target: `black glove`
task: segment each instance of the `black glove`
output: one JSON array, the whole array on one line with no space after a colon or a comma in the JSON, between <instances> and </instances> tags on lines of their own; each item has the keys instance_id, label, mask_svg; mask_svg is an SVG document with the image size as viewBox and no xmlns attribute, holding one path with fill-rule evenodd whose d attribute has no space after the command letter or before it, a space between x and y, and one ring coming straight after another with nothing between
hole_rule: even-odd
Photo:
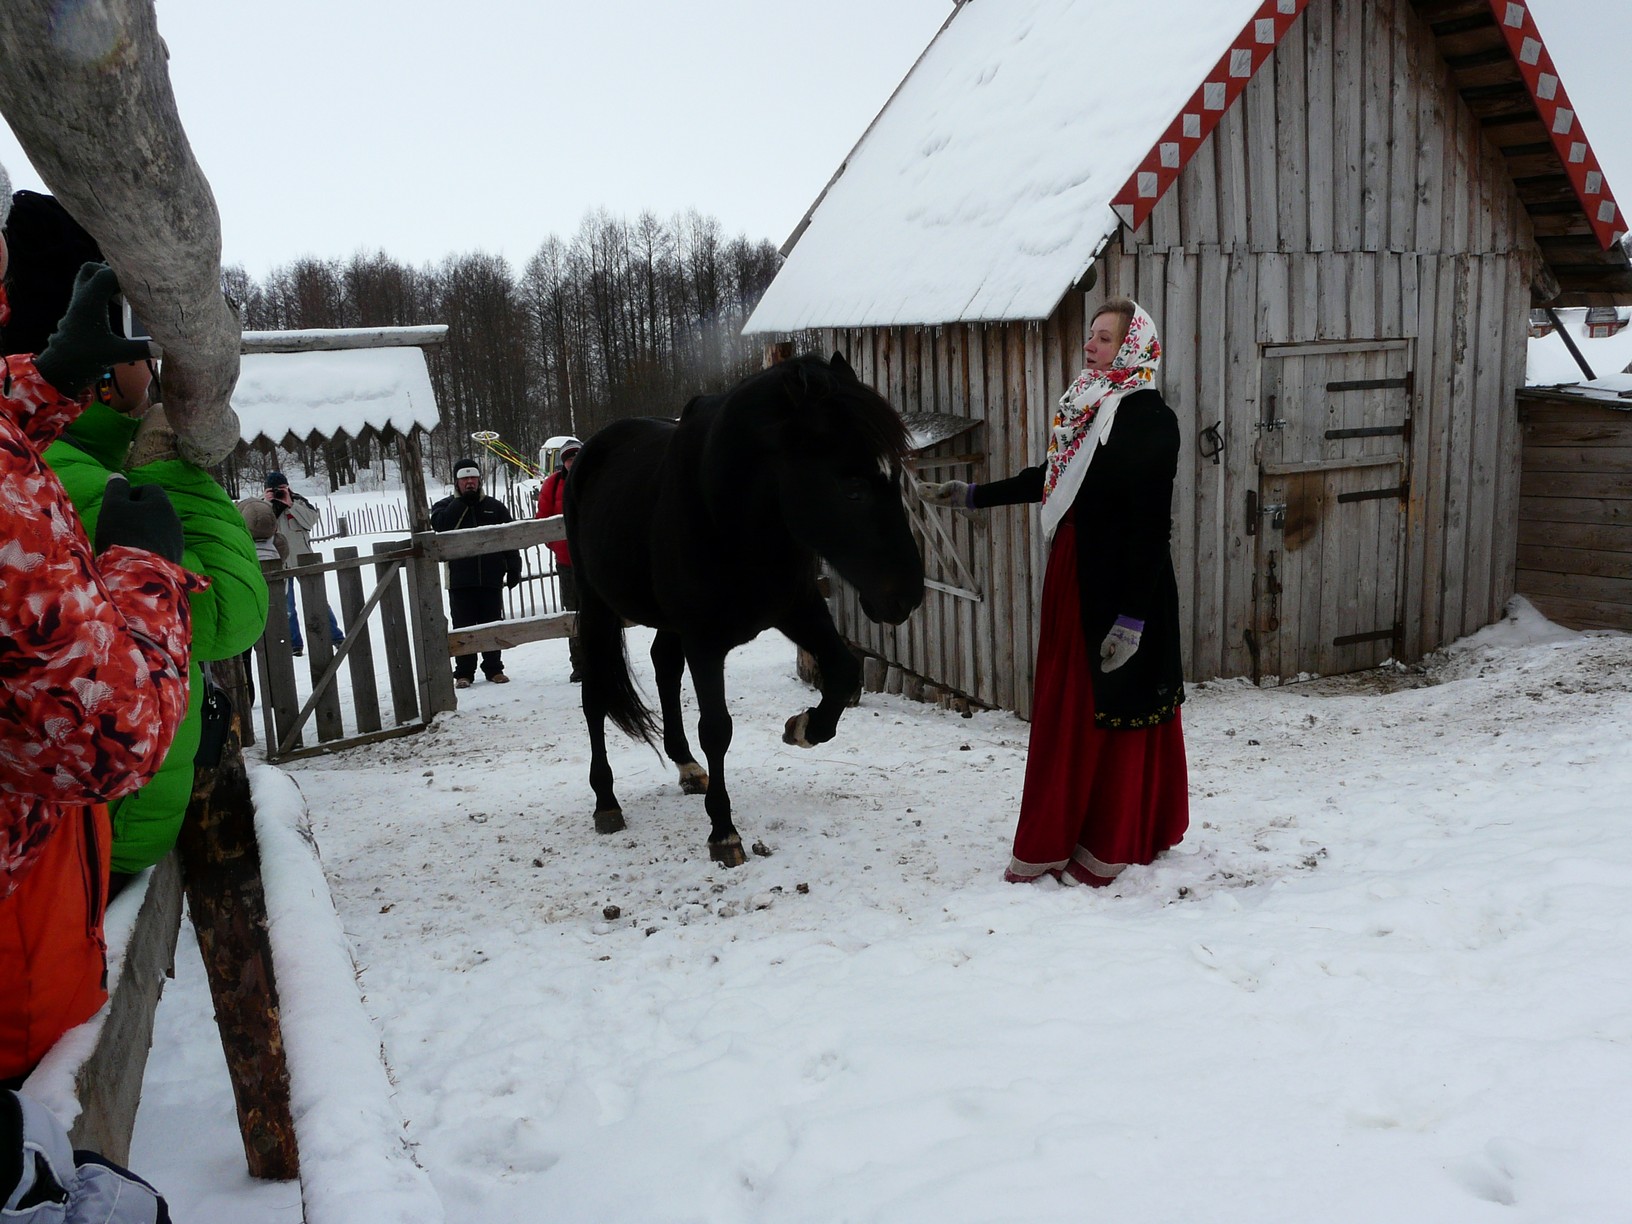
<instances>
[{"instance_id":1,"label":"black glove","mask_svg":"<svg viewBox=\"0 0 1632 1224\"><path fill-rule=\"evenodd\" d=\"M123 545L151 551L177 564L182 563L184 540L181 523L164 489L156 484L148 484L132 489L124 475L114 474L108 477L97 526L94 550L99 554L114 545Z\"/></svg>"},{"instance_id":2,"label":"black glove","mask_svg":"<svg viewBox=\"0 0 1632 1224\"><path fill-rule=\"evenodd\" d=\"M148 341L127 339L114 335L108 321L108 303L119 291L117 276L106 264L86 263L80 267L68 307L35 363L40 374L63 395L75 398L113 365L149 358Z\"/></svg>"}]
</instances>

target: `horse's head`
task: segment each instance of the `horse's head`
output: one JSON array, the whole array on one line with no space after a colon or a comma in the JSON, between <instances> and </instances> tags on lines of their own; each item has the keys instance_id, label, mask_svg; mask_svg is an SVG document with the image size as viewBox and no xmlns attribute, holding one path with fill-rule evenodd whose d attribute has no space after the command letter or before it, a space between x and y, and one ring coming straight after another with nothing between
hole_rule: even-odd
<instances>
[{"instance_id":1,"label":"horse's head","mask_svg":"<svg viewBox=\"0 0 1632 1224\"><path fill-rule=\"evenodd\" d=\"M923 560L910 528L902 496L903 466L909 435L900 417L882 396L862 383L842 356L836 353L830 363L811 355L782 362L760 376L781 390L774 409L781 418L775 455L777 494L785 526L795 539L818 554L858 592L863 613L875 621L898 624L923 602L924 586Z\"/></svg>"}]
</instances>

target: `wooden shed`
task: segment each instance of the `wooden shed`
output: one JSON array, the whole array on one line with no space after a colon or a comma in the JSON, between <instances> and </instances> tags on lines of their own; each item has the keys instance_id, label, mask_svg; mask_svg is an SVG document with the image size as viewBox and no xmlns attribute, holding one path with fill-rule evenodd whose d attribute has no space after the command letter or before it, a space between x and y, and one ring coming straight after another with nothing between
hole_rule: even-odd
<instances>
[{"instance_id":1,"label":"wooden shed","mask_svg":"<svg viewBox=\"0 0 1632 1224\"><path fill-rule=\"evenodd\" d=\"M1185 435L1173 522L1188 675L1267 678L1344 672L1419 655L1491 621L1514 590L1520 446L1517 404L1533 305L1612 305L1632 300L1632 268L1619 241L1627 229L1525 3L1494 0L1145 0L1137 20L1161 39L1126 72L1102 49L1125 10L1092 0L967 0L956 8L783 248L789 258L746 327L841 352L911 419L942 419L916 461L925 478L992 479L1040 461L1054 404L1078 369L1084 329L1099 301L1130 295L1152 312L1165 341L1161 387ZM842 631L863 650L976 701L1028 712L1043 558L1035 513L997 510L972 519L919 505L932 590L921 612L896 629L868 623L841 585L833 598Z\"/></svg>"},{"instance_id":2,"label":"wooden shed","mask_svg":"<svg viewBox=\"0 0 1632 1224\"><path fill-rule=\"evenodd\" d=\"M1526 386L1520 395L1522 451L1518 543L1517 591L1550 618L1572 628L1632 631L1632 332L1624 328L1595 337L1590 330L1591 311L1554 311L1555 331L1531 341Z\"/></svg>"}]
</instances>

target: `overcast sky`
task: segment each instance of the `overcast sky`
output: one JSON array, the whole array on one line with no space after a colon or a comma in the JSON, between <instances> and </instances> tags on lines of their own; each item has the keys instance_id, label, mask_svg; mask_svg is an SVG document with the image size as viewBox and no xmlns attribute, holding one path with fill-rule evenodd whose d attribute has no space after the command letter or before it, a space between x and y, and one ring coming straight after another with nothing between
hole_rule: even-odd
<instances>
[{"instance_id":1,"label":"overcast sky","mask_svg":"<svg viewBox=\"0 0 1632 1224\"><path fill-rule=\"evenodd\" d=\"M279 0L275 3L157 0L181 115L222 212L225 263L243 263L254 276L304 255L342 258L376 248L415 264L474 248L503 254L519 268L548 235L570 236L586 212L599 206L629 218L648 208L664 217L690 206L719 218L728 233L782 242L952 8L950 0L463 0ZM1632 94L1625 63L1632 43L1632 0L1531 0L1534 12L1613 189L1632 207ZM7 129L0 127L0 158L18 187L42 189ZM1109 63L1126 68L1125 47Z\"/></svg>"}]
</instances>

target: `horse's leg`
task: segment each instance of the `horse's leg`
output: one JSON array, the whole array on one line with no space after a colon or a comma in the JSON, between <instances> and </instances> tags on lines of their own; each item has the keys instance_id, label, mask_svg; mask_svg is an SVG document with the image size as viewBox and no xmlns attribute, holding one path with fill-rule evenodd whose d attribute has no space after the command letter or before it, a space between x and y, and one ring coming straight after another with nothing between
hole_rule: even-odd
<instances>
[{"instance_id":1,"label":"horse's leg","mask_svg":"<svg viewBox=\"0 0 1632 1224\"><path fill-rule=\"evenodd\" d=\"M712 822L709 842L710 858L726 867L741 865L746 859L738 833L731 819L730 801L725 782L724 759L732 738L733 723L725 699L724 676L724 653L686 651L699 708L698 737L708 764L708 781L704 806Z\"/></svg>"},{"instance_id":2,"label":"horse's leg","mask_svg":"<svg viewBox=\"0 0 1632 1224\"><path fill-rule=\"evenodd\" d=\"M613 788L613 774L607 757L605 732L606 710L600 697L597 677L586 673L581 684L581 702L591 747L590 783L596 797L594 821L597 834L611 834L623 830L626 826L619 802Z\"/></svg>"},{"instance_id":3,"label":"horse's leg","mask_svg":"<svg viewBox=\"0 0 1632 1224\"><path fill-rule=\"evenodd\" d=\"M861 668L850 649L837 632L825 603L814 595L775 626L798 646L814 655L820 671L822 696L818 705L790 718L785 725L783 742L809 748L833 738L840 715L857 689L861 678Z\"/></svg>"},{"instance_id":4,"label":"horse's leg","mask_svg":"<svg viewBox=\"0 0 1632 1224\"><path fill-rule=\"evenodd\" d=\"M657 631L651 647L650 656L654 665L661 712L665 755L679 768L679 782L683 792L689 794L704 794L708 786L708 775L696 761L685 733L680 697L680 687L685 665L684 647L679 634L671 631Z\"/></svg>"}]
</instances>

